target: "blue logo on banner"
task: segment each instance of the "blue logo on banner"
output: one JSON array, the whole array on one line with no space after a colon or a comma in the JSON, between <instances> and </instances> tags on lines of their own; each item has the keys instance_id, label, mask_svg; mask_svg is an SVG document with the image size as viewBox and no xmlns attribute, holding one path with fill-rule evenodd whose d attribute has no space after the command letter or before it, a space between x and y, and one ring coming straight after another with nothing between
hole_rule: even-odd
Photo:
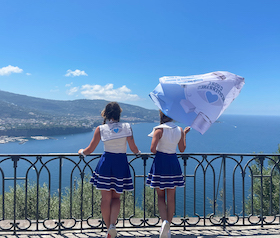
<instances>
[{"instance_id":1,"label":"blue logo on banner","mask_svg":"<svg viewBox=\"0 0 280 238\"><path fill-rule=\"evenodd\" d=\"M209 103L212 103L217 101L218 100L218 96L215 94L213 94L209 91L207 91L206 94L207 99Z\"/></svg>"}]
</instances>

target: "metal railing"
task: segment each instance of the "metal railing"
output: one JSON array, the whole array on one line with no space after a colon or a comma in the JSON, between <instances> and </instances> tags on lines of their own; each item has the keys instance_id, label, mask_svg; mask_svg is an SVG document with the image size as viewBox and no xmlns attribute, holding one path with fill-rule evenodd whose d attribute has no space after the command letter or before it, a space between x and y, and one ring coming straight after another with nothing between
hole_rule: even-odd
<instances>
[{"instance_id":1,"label":"metal railing","mask_svg":"<svg viewBox=\"0 0 280 238\"><path fill-rule=\"evenodd\" d=\"M10 231L15 234L24 231L60 231L68 230L105 229L100 210L101 193L89 184L90 177L99 159L102 154L92 154L84 158L75 154L0 154L0 231ZM245 226L273 224L280 224L280 173L279 166L280 154L221 154L194 153L190 154L178 154L186 183L185 188L176 188L176 210L172 226L185 228L189 226L227 226L240 225ZM117 224L118 228L160 226L160 218L157 208L157 200L155 191L145 185L147 174L154 158L154 154L144 153L139 156L128 154L128 159L134 183L134 192L124 192L121 198L121 210Z\"/></svg>"}]
</instances>

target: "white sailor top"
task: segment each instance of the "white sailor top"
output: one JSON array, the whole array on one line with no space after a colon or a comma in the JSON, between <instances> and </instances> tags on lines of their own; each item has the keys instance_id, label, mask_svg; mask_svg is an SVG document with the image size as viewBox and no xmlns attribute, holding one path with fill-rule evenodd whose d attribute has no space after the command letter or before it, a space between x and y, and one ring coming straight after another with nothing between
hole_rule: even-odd
<instances>
[{"instance_id":1,"label":"white sailor top","mask_svg":"<svg viewBox=\"0 0 280 238\"><path fill-rule=\"evenodd\" d=\"M152 137L155 130L159 128L161 128L163 129L163 133L161 138L158 143L156 150L160 152L171 154L172 154L176 153L176 149L179 142L181 138L181 131L179 127L172 122L168 122L163 124L162 124L153 128L153 131L147 136L151 136Z\"/></svg>"},{"instance_id":2,"label":"white sailor top","mask_svg":"<svg viewBox=\"0 0 280 238\"><path fill-rule=\"evenodd\" d=\"M132 132L131 127L129 123L112 122L108 122L110 123L102 125L99 126L100 130L101 139L104 143L104 150L105 152L118 153L126 153L127 149L127 142L126 138L129 136L132 136Z\"/></svg>"}]
</instances>

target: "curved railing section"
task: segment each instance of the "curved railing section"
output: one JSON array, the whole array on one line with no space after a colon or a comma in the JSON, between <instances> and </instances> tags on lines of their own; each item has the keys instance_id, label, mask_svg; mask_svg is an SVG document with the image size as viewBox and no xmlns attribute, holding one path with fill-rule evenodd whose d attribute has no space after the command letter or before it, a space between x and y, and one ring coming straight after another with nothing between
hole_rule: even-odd
<instances>
[{"instance_id":1,"label":"curved railing section","mask_svg":"<svg viewBox=\"0 0 280 238\"><path fill-rule=\"evenodd\" d=\"M92 154L86 157L69 153L65 154L0 154L0 231L11 231L15 234L24 231L59 231L70 230L105 229L100 210L101 194L88 182L102 154ZM244 226L280 224L280 161L280 154L232 154L186 153L178 155L185 181L185 187L176 189L176 210L172 226L185 228L191 226L232 226L240 225ZM117 225L119 228L160 226L161 222L157 206L157 196L154 190L146 186L146 178L155 155L148 153L144 153L140 155L128 154L128 159L133 180L134 192L125 192L121 197L121 209Z\"/></svg>"}]
</instances>

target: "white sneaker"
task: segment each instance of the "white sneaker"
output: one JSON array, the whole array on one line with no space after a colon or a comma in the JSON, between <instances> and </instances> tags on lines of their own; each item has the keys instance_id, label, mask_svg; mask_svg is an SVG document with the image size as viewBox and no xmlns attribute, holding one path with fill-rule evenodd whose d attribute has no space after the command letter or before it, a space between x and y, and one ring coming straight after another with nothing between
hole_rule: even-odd
<instances>
[{"instance_id":1,"label":"white sneaker","mask_svg":"<svg viewBox=\"0 0 280 238\"><path fill-rule=\"evenodd\" d=\"M168 233L168 238L171 238L171 230L169 230Z\"/></svg>"},{"instance_id":2,"label":"white sneaker","mask_svg":"<svg viewBox=\"0 0 280 238\"><path fill-rule=\"evenodd\" d=\"M161 227L160 234L159 238L168 238L168 232L170 229L170 225L168 221L166 220L164 220Z\"/></svg>"},{"instance_id":3,"label":"white sneaker","mask_svg":"<svg viewBox=\"0 0 280 238\"><path fill-rule=\"evenodd\" d=\"M106 238L115 238L117 235L117 233L115 225L111 224L107 232Z\"/></svg>"}]
</instances>

